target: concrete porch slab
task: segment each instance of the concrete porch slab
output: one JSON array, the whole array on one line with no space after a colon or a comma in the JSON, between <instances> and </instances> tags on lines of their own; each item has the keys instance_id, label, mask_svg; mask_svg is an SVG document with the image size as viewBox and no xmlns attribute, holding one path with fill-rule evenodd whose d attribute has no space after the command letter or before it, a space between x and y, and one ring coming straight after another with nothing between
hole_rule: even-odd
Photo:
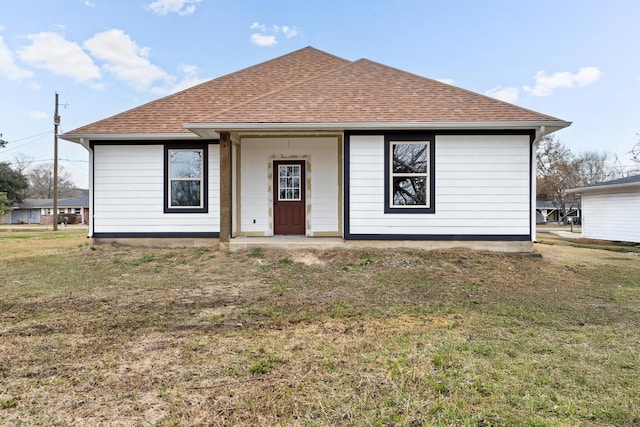
<instances>
[{"instance_id":1,"label":"concrete porch slab","mask_svg":"<svg viewBox=\"0 0 640 427\"><path fill-rule=\"evenodd\" d=\"M267 237L239 237L233 238L227 243L220 243L220 250L236 251L260 247L264 249L305 250L359 249L405 249L428 250L462 248L500 252L531 252L533 248L533 243L529 241L524 242L518 241L514 242L506 241L450 241L446 240L440 241L436 240L432 241L384 240L350 240L346 241L339 237L317 237L276 235Z\"/></svg>"},{"instance_id":2,"label":"concrete porch slab","mask_svg":"<svg viewBox=\"0 0 640 427\"><path fill-rule=\"evenodd\" d=\"M259 247L265 249L274 249L297 250L301 249L314 250L321 250L342 249L346 247L346 243L342 238L336 237L311 237L295 235L290 236L284 235L261 237L247 237L243 236L239 237L231 238L228 243L220 243L220 249L223 250L237 251Z\"/></svg>"}]
</instances>

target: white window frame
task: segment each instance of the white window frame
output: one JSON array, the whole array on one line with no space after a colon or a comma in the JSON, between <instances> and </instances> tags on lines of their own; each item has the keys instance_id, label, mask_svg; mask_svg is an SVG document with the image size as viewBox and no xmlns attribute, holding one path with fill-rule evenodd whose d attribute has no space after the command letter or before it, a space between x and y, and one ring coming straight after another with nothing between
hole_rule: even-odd
<instances>
[{"instance_id":1,"label":"white window frame","mask_svg":"<svg viewBox=\"0 0 640 427\"><path fill-rule=\"evenodd\" d=\"M278 187L277 191L278 195L278 201L302 201L302 191L303 187L302 178L302 165L298 164L279 164L277 172L278 174ZM298 169L298 196L297 198L281 198L280 194L280 190L282 189L280 182L281 177L280 172L281 168L287 168L289 167L294 167ZM286 187L286 189L290 188L295 189L294 187Z\"/></svg>"}]
</instances>

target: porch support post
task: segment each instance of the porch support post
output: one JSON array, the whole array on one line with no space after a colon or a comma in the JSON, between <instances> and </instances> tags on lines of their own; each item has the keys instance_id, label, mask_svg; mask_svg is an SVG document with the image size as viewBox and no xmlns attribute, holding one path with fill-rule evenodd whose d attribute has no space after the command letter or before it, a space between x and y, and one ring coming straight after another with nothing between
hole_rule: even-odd
<instances>
[{"instance_id":1,"label":"porch support post","mask_svg":"<svg viewBox=\"0 0 640 427\"><path fill-rule=\"evenodd\" d=\"M219 239L220 243L229 243L231 234L232 224L232 199L231 154L231 141L230 132L220 132L220 221L220 228Z\"/></svg>"}]
</instances>

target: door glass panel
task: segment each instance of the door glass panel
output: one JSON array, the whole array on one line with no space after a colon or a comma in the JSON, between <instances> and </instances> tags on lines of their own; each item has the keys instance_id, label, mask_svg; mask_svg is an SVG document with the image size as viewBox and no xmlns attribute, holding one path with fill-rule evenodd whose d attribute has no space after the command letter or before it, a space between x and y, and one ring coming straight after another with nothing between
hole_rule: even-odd
<instances>
[{"instance_id":1,"label":"door glass panel","mask_svg":"<svg viewBox=\"0 0 640 427\"><path fill-rule=\"evenodd\" d=\"M283 201L292 200L301 200L301 165L278 165L278 181L279 185L278 192L278 200Z\"/></svg>"}]
</instances>

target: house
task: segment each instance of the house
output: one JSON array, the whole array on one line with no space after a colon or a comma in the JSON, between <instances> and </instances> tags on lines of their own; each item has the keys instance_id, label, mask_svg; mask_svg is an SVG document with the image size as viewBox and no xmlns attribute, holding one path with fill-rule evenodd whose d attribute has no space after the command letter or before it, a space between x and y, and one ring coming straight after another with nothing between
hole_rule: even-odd
<instances>
[{"instance_id":1,"label":"house","mask_svg":"<svg viewBox=\"0 0 640 427\"><path fill-rule=\"evenodd\" d=\"M559 210L552 201L536 200L536 224L547 224L551 223L560 224L562 222L562 215L560 210ZM578 224L580 222L581 214L581 210L577 203L565 203L566 220L571 219L574 224Z\"/></svg>"},{"instance_id":2,"label":"house","mask_svg":"<svg viewBox=\"0 0 640 427\"><path fill-rule=\"evenodd\" d=\"M90 153L91 218L89 234L98 242L118 241L135 244L219 244L221 248L233 249L252 244L289 241L331 242L345 246L406 246L437 247L466 246L508 251L530 251L535 234L535 147L539 138L571 123L365 59L351 61L308 47L185 90L63 134L61 138L83 145ZM307 237L292 240L285 235Z\"/></svg>"},{"instance_id":3,"label":"house","mask_svg":"<svg viewBox=\"0 0 640 427\"><path fill-rule=\"evenodd\" d=\"M7 219L7 223L14 224L53 224L53 199L26 199L21 203L14 205L8 215ZM58 218L60 222L64 222L68 224L88 224L89 220L89 192L82 190L83 195L81 197L58 200Z\"/></svg>"},{"instance_id":4,"label":"house","mask_svg":"<svg viewBox=\"0 0 640 427\"><path fill-rule=\"evenodd\" d=\"M640 200L640 175L637 175L566 190L569 193L581 194L582 202L582 237L587 238L640 243Z\"/></svg>"}]
</instances>

